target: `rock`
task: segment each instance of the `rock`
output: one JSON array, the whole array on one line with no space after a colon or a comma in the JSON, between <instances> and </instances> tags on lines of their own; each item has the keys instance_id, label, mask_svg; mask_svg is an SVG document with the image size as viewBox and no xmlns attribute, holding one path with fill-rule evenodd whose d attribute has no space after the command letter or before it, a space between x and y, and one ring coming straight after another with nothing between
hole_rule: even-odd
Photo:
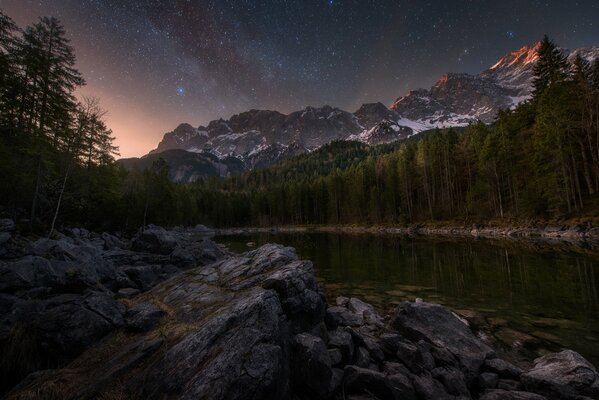
<instances>
[{"instance_id":1,"label":"rock","mask_svg":"<svg viewBox=\"0 0 599 400\"><path fill-rule=\"evenodd\" d=\"M359 394L370 393L381 399L393 398L393 393L387 382L385 375L382 373L359 367L353 365L345 366L344 375L344 388L346 393L351 394Z\"/></svg>"},{"instance_id":2,"label":"rock","mask_svg":"<svg viewBox=\"0 0 599 400\"><path fill-rule=\"evenodd\" d=\"M5 363L0 365L0 373L13 375L12 379L20 379L26 374L40 368L59 367L72 360L105 336L123 324L122 306L108 295L104 293L92 293L86 296L71 294L54 296L42 301L25 301L14 299L9 319L1 322L8 322L10 327L8 332L0 341ZM10 372L4 369L9 368Z\"/></svg>"},{"instance_id":3,"label":"rock","mask_svg":"<svg viewBox=\"0 0 599 400\"><path fill-rule=\"evenodd\" d=\"M154 333L134 332L106 336L94 346L86 345L87 350L69 365L68 369L55 369L32 376L7 395L7 400L28 397L49 398L55 382L60 382L64 400L87 398L114 398L103 394L124 384L128 397L154 400L166 398L191 399L201 398L222 399L271 398L292 398L291 388L299 388L296 377L304 373L314 373L323 384L315 387L313 379L300 379L302 390L317 391L327 396L340 385L341 371L331 368L329 352L321 339L308 333L321 327L324 316L324 302L318 290L311 263L298 260L293 250L281 246L267 245L246 254L182 272L136 297L137 304L150 303L160 305L160 309L169 310ZM76 298L73 294L72 304L57 300L54 313L44 312L45 318L65 330L69 337L73 337L71 325L95 340L102 329L109 333L114 326L100 314L82 307L94 316L81 315ZM127 366L131 357L136 360L141 343L150 339L161 338L160 350L151 353L133 369L126 367L124 371L111 367L108 374L105 367L118 365L122 359ZM309 364L317 360L318 368L296 368L301 358ZM6 306L13 309L14 300L8 299ZM304 358L308 354L317 354L317 358ZM97 322L104 321L97 328L90 330ZM120 353L122 349L130 349L128 355ZM88 319L84 329L79 322ZM31 343L43 343L33 339Z\"/></svg>"},{"instance_id":4,"label":"rock","mask_svg":"<svg viewBox=\"0 0 599 400\"><path fill-rule=\"evenodd\" d=\"M334 366L339 366L343 364L343 358L342 354L340 350L336 348L332 349L328 349L329 357L331 361L331 365Z\"/></svg>"},{"instance_id":5,"label":"rock","mask_svg":"<svg viewBox=\"0 0 599 400\"><path fill-rule=\"evenodd\" d=\"M565 350L559 353L552 353L536 359L533 368L521 375L521 381L526 390L544 395L550 399L573 399L579 396L588 396L592 398L599 398L599 384L597 371L590 363L579 354L571 350Z\"/></svg>"},{"instance_id":6,"label":"rock","mask_svg":"<svg viewBox=\"0 0 599 400\"><path fill-rule=\"evenodd\" d=\"M479 375L477 379L477 386L481 392L487 389L495 389L499 381L499 378L497 374L489 372L486 372Z\"/></svg>"},{"instance_id":7,"label":"rock","mask_svg":"<svg viewBox=\"0 0 599 400\"><path fill-rule=\"evenodd\" d=\"M161 227L150 225L150 226L138 234L132 241L132 248L137 251L141 251L159 254L169 254L177 247L178 243L177 239L172 234Z\"/></svg>"},{"instance_id":8,"label":"rock","mask_svg":"<svg viewBox=\"0 0 599 400\"><path fill-rule=\"evenodd\" d=\"M49 261L44 258L36 256L26 256L18 260L0 266L0 291L7 293L12 293L18 290L27 289L37 287L55 287L64 284L64 278L56 272Z\"/></svg>"},{"instance_id":9,"label":"rock","mask_svg":"<svg viewBox=\"0 0 599 400\"><path fill-rule=\"evenodd\" d=\"M117 295L118 298L131 298L136 296L141 293L138 289L132 288L123 288L118 290Z\"/></svg>"},{"instance_id":10,"label":"rock","mask_svg":"<svg viewBox=\"0 0 599 400\"><path fill-rule=\"evenodd\" d=\"M362 301L356 298L351 297L347 303L347 308L353 313L359 316L365 323L377 326L383 326L382 318L378 314L375 310L373 306Z\"/></svg>"},{"instance_id":11,"label":"rock","mask_svg":"<svg viewBox=\"0 0 599 400\"><path fill-rule=\"evenodd\" d=\"M497 389L507 390L510 391L519 391L523 389L523 388L520 382L515 380L507 379L499 379L497 383Z\"/></svg>"},{"instance_id":12,"label":"rock","mask_svg":"<svg viewBox=\"0 0 599 400\"><path fill-rule=\"evenodd\" d=\"M121 303L114 300L112 296L105 293L93 293L83 299L83 306L101 316L115 327L120 327L124 325L124 320L125 306Z\"/></svg>"},{"instance_id":13,"label":"rock","mask_svg":"<svg viewBox=\"0 0 599 400\"><path fill-rule=\"evenodd\" d=\"M0 232L10 232L14 231L15 227L15 222L11 219L6 218L2 218L1 220L0 218Z\"/></svg>"},{"instance_id":14,"label":"rock","mask_svg":"<svg viewBox=\"0 0 599 400\"><path fill-rule=\"evenodd\" d=\"M371 361L370 360L370 356L368 350L361 346L357 348L354 364L359 367L366 368L370 365Z\"/></svg>"},{"instance_id":15,"label":"rock","mask_svg":"<svg viewBox=\"0 0 599 400\"><path fill-rule=\"evenodd\" d=\"M12 236L10 232L0 232L0 245L2 245L10 240Z\"/></svg>"},{"instance_id":16,"label":"rock","mask_svg":"<svg viewBox=\"0 0 599 400\"><path fill-rule=\"evenodd\" d=\"M87 242L74 240L69 238L63 238L58 240L48 239L39 239L31 244L30 248L32 254L49 260L57 274L65 277L65 285L70 287L71 291L79 292L87 288L92 288L97 289L99 284L116 278L116 273L114 265L110 262L104 259L101 250Z\"/></svg>"},{"instance_id":17,"label":"rock","mask_svg":"<svg viewBox=\"0 0 599 400\"><path fill-rule=\"evenodd\" d=\"M180 270L174 266L169 264L165 265L153 265L131 266L125 267L120 269L120 272L124 273L130 280L134 282L141 291L147 291L159 283L167 279L180 272Z\"/></svg>"},{"instance_id":18,"label":"rock","mask_svg":"<svg viewBox=\"0 0 599 400\"><path fill-rule=\"evenodd\" d=\"M402 400L417 400L417 396L412 384L410 380L406 375L402 374L393 374L386 377L387 385L390 389L392 393L393 399Z\"/></svg>"},{"instance_id":19,"label":"rock","mask_svg":"<svg viewBox=\"0 0 599 400\"><path fill-rule=\"evenodd\" d=\"M383 362L383 372L388 375L393 375L400 374L405 376L409 376L410 372L406 366L400 363L394 362L387 361Z\"/></svg>"},{"instance_id":20,"label":"rock","mask_svg":"<svg viewBox=\"0 0 599 400\"><path fill-rule=\"evenodd\" d=\"M326 346L320 338L307 334L303 333L295 336L292 343L291 356L291 384L295 392L318 398L324 397L331 392L332 385L333 373L331 367L331 361L328 354Z\"/></svg>"},{"instance_id":21,"label":"rock","mask_svg":"<svg viewBox=\"0 0 599 400\"><path fill-rule=\"evenodd\" d=\"M335 304L340 307L345 307L346 309L349 301L349 298L341 296L340 296L335 299Z\"/></svg>"},{"instance_id":22,"label":"rock","mask_svg":"<svg viewBox=\"0 0 599 400\"><path fill-rule=\"evenodd\" d=\"M193 228L193 232L200 235L210 236L214 236L215 232L214 230L209 228L204 225L198 224Z\"/></svg>"},{"instance_id":23,"label":"rock","mask_svg":"<svg viewBox=\"0 0 599 400\"><path fill-rule=\"evenodd\" d=\"M467 380L473 379L487 357L494 355L493 350L477 338L464 323L449 310L442 306L422 302L416 303L404 302L397 307L393 323L394 327L409 338L416 341L423 340L439 347L445 348L455 356L463 370L467 371Z\"/></svg>"},{"instance_id":24,"label":"rock","mask_svg":"<svg viewBox=\"0 0 599 400\"><path fill-rule=\"evenodd\" d=\"M493 390L484 393L478 400L546 400L548 399L537 394L527 392L519 391Z\"/></svg>"},{"instance_id":25,"label":"rock","mask_svg":"<svg viewBox=\"0 0 599 400\"><path fill-rule=\"evenodd\" d=\"M384 359L384 354L379 343L379 340L373 336L366 326L356 328L347 328L352 335L353 340L356 345L360 345L364 347L368 350L371 360L375 362L382 362Z\"/></svg>"},{"instance_id":26,"label":"rock","mask_svg":"<svg viewBox=\"0 0 599 400\"><path fill-rule=\"evenodd\" d=\"M396 357L414 373L418 374L424 371L429 371L435 368L435 362L429 350L430 347L425 345L425 342L419 342L419 344L414 344L406 342L400 342L397 350Z\"/></svg>"},{"instance_id":27,"label":"rock","mask_svg":"<svg viewBox=\"0 0 599 400\"><path fill-rule=\"evenodd\" d=\"M433 378L442 383L445 388L446 392L452 395L456 396L460 396L468 398L471 396L466 383L464 374L460 371L456 369L452 368L442 367L431 370L431 374Z\"/></svg>"},{"instance_id":28,"label":"rock","mask_svg":"<svg viewBox=\"0 0 599 400\"><path fill-rule=\"evenodd\" d=\"M129 247L128 243L113 235L105 232L101 234L101 237L104 242L104 246L102 247L106 250L115 249L126 249Z\"/></svg>"},{"instance_id":29,"label":"rock","mask_svg":"<svg viewBox=\"0 0 599 400\"><path fill-rule=\"evenodd\" d=\"M340 328L337 329L329 332L329 346L335 348L339 349L343 357L343 362L346 364L351 364L354 358L354 345L352 337L350 333Z\"/></svg>"},{"instance_id":30,"label":"rock","mask_svg":"<svg viewBox=\"0 0 599 400\"><path fill-rule=\"evenodd\" d=\"M180 264L186 267L193 267L195 263L195 258L192 252L188 248L178 246L174 249L170 255L171 262L175 264Z\"/></svg>"},{"instance_id":31,"label":"rock","mask_svg":"<svg viewBox=\"0 0 599 400\"><path fill-rule=\"evenodd\" d=\"M425 373L419 376L415 375L412 376L412 383L416 393L417 393L419 399L424 400L454 400L456 396L451 396L446 392L444 386L440 382L436 380L428 373Z\"/></svg>"},{"instance_id":32,"label":"rock","mask_svg":"<svg viewBox=\"0 0 599 400\"><path fill-rule=\"evenodd\" d=\"M483 369L497 374L499 378L504 379L508 379L519 380L522 373L522 370L508 362L498 358L484 360L485 361Z\"/></svg>"},{"instance_id":33,"label":"rock","mask_svg":"<svg viewBox=\"0 0 599 400\"><path fill-rule=\"evenodd\" d=\"M127 311L125 318L126 325L129 330L140 332L146 332L151 330L156 327L161 318L166 314L153 304L143 303L134 306Z\"/></svg>"},{"instance_id":34,"label":"rock","mask_svg":"<svg viewBox=\"0 0 599 400\"><path fill-rule=\"evenodd\" d=\"M351 312L346 308L337 306L327 307L326 314L326 323L330 328L334 328L338 326L360 326L363 322L363 318Z\"/></svg>"}]
</instances>

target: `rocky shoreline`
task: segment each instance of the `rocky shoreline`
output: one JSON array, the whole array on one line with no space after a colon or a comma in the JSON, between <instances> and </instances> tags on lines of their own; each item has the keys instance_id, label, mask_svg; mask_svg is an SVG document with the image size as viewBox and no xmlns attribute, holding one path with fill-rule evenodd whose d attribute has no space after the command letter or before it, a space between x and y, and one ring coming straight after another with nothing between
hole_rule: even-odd
<instances>
[{"instance_id":1,"label":"rocky shoreline","mask_svg":"<svg viewBox=\"0 0 599 400\"><path fill-rule=\"evenodd\" d=\"M1 220L0 231L0 347L2 351L0 396L7 399L300 399L477 399L490 400L599 399L599 377L595 368L579 354L569 349L535 359L532 369L523 370L498 357L490 346L473 332L466 321L445 307L419 301L401 303L390 315L381 315L374 307L356 298L337 297L335 304L328 304L316 281L311 261L300 260L293 249L272 243L242 254L231 254L210 240L214 232L204 227L167 230L153 225L130 239L73 228L52 239L27 239L16 234L11 220Z\"/></svg>"},{"instance_id":2,"label":"rocky shoreline","mask_svg":"<svg viewBox=\"0 0 599 400\"><path fill-rule=\"evenodd\" d=\"M482 239L491 239L538 240L560 242L599 242L599 228L588 225L549 225L527 226L499 226L474 224L469 226L441 226L419 225L390 227L386 226L373 226L333 225L259 227L248 227L216 229L215 233L222 236L244 234L270 233L274 234L283 233L305 233L314 232L360 234L388 234L420 236L460 237Z\"/></svg>"}]
</instances>

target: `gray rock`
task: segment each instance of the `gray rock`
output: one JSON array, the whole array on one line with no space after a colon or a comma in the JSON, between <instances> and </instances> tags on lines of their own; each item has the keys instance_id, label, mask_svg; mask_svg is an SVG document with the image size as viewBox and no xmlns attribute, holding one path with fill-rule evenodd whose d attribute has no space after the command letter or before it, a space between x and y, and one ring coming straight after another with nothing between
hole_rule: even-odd
<instances>
[{"instance_id":1,"label":"gray rock","mask_svg":"<svg viewBox=\"0 0 599 400\"><path fill-rule=\"evenodd\" d=\"M523 389L523 388L520 382L516 380L506 379L499 379L497 383L497 389L499 389L511 391L519 391Z\"/></svg>"},{"instance_id":2,"label":"gray rock","mask_svg":"<svg viewBox=\"0 0 599 400\"><path fill-rule=\"evenodd\" d=\"M56 272L49 261L44 258L36 256L26 256L18 260L10 263L0 264L0 291L11 293L20 290L43 286L46 287L55 287L64 284L64 278Z\"/></svg>"},{"instance_id":3,"label":"gray rock","mask_svg":"<svg viewBox=\"0 0 599 400\"><path fill-rule=\"evenodd\" d=\"M497 358L485 360L483 368L487 371L493 372L497 374L501 379L510 379L519 380L522 373L521 369L504 360Z\"/></svg>"},{"instance_id":4,"label":"gray rock","mask_svg":"<svg viewBox=\"0 0 599 400\"><path fill-rule=\"evenodd\" d=\"M344 364L351 364L354 357L354 345L352 337L350 333L340 328L337 329L329 332L329 346L335 348L339 349L343 357Z\"/></svg>"},{"instance_id":5,"label":"gray rock","mask_svg":"<svg viewBox=\"0 0 599 400\"><path fill-rule=\"evenodd\" d=\"M124 274L142 291L146 291L157 285L159 283L171 277L180 272L180 270L174 266L169 264L164 265L153 265L131 266L125 267L120 269L120 272Z\"/></svg>"},{"instance_id":6,"label":"gray rock","mask_svg":"<svg viewBox=\"0 0 599 400\"><path fill-rule=\"evenodd\" d=\"M445 388L446 392L452 395L461 397L470 398L470 393L466 383L464 374L460 371L456 369L443 367L432 369L431 373L432 377L442 383Z\"/></svg>"},{"instance_id":7,"label":"gray rock","mask_svg":"<svg viewBox=\"0 0 599 400\"><path fill-rule=\"evenodd\" d=\"M344 388L346 393L351 394L359 394L370 393L381 399L393 398L393 394L392 390L388 385L385 375L382 373L359 367L353 365L345 366L344 375Z\"/></svg>"},{"instance_id":8,"label":"gray rock","mask_svg":"<svg viewBox=\"0 0 599 400\"><path fill-rule=\"evenodd\" d=\"M165 313L153 304L143 303L134 306L127 311L125 318L126 325L129 330L140 332L146 332L156 327L161 319L165 314Z\"/></svg>"},{"instance_id":9,"label":"gray rock","mask_svg":"<svg viewBox=\"0 0 599 400\"><path fill-rule=\"evenodd\" d=\"M329 357L331 361L331 365L335 366L339 366L343 364L343 357L341 351L337 348L333 348L335 349L328 349Z\"/></svg>"},{"instance_id":10,"label":"gray rock","mask_svg":"<svg viewBox=\"0 0 599 400\"><path fill-rule=\"evenodd\" d=\"M106 250L115 249L127 249L130 245L125 241L111 234L105 232L101 234L101 237L104 242L103 248Z\"/></svg>"},{"instance_id":11,"label":"gray rock","mask_svg":"<svg viewBox=\"0 0 599 400\"><path fill-rule=\"evenodd\" d=\"M360 346L361 347L358 347L356 352L354 364L359 367L366 368L368 368L371 363L369 351L365 348Z\"/></svg>"},{"instance_id":12,"label":"gray rock","mask_svg":"<svg viewBox=\"0 0 599 400\"><path fill-rule=\"evenodd\" d=\"M496 373L486 372L481 374L477 378L477 385L479 390L483 391L487 389L494 389L498 386L499 378Z\"/></svg>"},{"instance_id":13,"label":"gray rock","mask_svg":"<svg viewBox=\"0 0 599 400\"><path fill-rule=\"evenodd\" d=\"M409 376L410 372L408 368L404 365L400 363L390 361L386 361L384 362L383 363L383 372L388 375L393 375L400 374L405 376Z\"/></svg>"},{"instance_id":14,"label":"gray rock","mask_svg":"<svg viewBox=\"0 0 599 400\"><path fill-rule=\"evenodd\" d=\"M565 350L559 353L552 353L536 359L534 367L529 371L521 375L521 381L526 390L544 395L550 399L573 399L579 396L588 396L592 398L599 398L599 388L598 375L596 369L585 359L579 354L571 350Z\"/></svg>"},{"instance_id":15,"label":"gray rock","mask_svg":"<svg viewBox=\"0 0 599 400\"><path fill-rule=\"evenodd\" d=\"M337 306L327 307L326 314L326 318L325 323L331 328L335 328L339 326L343 327L346 326L360 326L363 322L363 318L351 312L346 308Z\"/></svg>"},{"instance_id":16,"label":"gray rock","mask_svg":"<svg viewBox=\"0 0 599 400\"><path fill-rule=\"evenodd\" d=\"M412 384L417 394L419 399L426 400L453 400L456 396L452 396L447 393L444 387L440 382L436 380L428 373L424 373L420 375L412 375Z\"/></svg>"},{"instance_id":17,"label":"gray rock","mask_svg":"<svg viewBox=\"0 0 599 400\"><path fill-rule=\"evenodd\" d=\"M377 326L383 326L382 318L378 314L375 310L373 306L358 299L353 297L348 300L347 307L351 312L357 315L362 318L365 323Z\"/></svg>"},{"instance_id":18,"label":"gray rock","mask_svg":"<svg viewBox=\"0 0 599 400\"><path fill-rule=\"evenodd\" d=\"M491 390L484 393L479 399L482 400L547 400L547 398L540 395L528 392L518 391L495 390Z\"/></svg>"},{"instance_id":19,"label":"gray rock","mask_svg":"<svg viewBox=\"0 0 599 400\"><path fill-rule=\"evenodd\" d=\"M396 329L411 339L416 341L423 340L439 347L445 348L455 356L459 363L461 368L467 372L467 379L474 379L487 357L494 355L493 349L480 341L470 330L467 325L448 309L442 306L421 302L404 302L397 308L393 323Z\"/></svg>"},{"instance_id":20,"label":"gray rock","mask_svg":"<svg viewBox=\"0 0 599 400\"><path fill-rule=\"evenodd\" d=\"M132 241L132 248L137 251L141 251L159 254L169 254L177 247L178 243L177 238L172 234L163 228L158 226L150 225L150 226L138 234Z\"/></svg>"},{"instance_id":21,"label":"gray rock","mask_svg":"<svg viewBox=\"0 0 599 400\"><path fill-rule=\"evenodd\" d=\"M53 331L60 327L65 334L61 343L65 347L73 338L86 337L88 342L74 344L88 349L66 368L32 376L8 395L8 399L20 398L35 389L39 398L49 397L50 382L60 381L67 399L100 398L110 389L125 383L128 396L134 398L155 399L172 398L185 399L208 398L212 399L291 398L291 388L299 387L298 381L309 391L323 393L326 397L340 386L342 371L331 368L329 352L320 338L295 330L314 331L323 324L324 302L317 288L311 263L300 261L292 250L282 246L268 245L239 257L182 272L136 297L139 302L160 304L160 309L173 310L162 317L161 325L154 333L130 332L125 335L108 335L97 346L89 347L101 336L115 328L103 315L105 310L98 301L93 301L95 312L79 303L75 294L45 307L53 312L44 312L44 331ZM146 352L140 350L143 342L156 337L163 339L158 351ZM298 377L303 373L313 373L323 384L315 387L313 377L291 380L291 376ZM301 358L309 365L318 359L321 368L296 368ZM15 300L7 299L5 308L14 309ZM139 365L129 361L139 358L145 357ZM116 368L123 360L124 371ZM296 341L293 337L310 339ZM32 343L50 342L46 339ZM125 318L130 324L131 314ZM320 355L315 360L311 354Z\"/></svg>"},{"instance_id":22,"label":"gray rock","mask_svg":"<svg viewBox=\"0 0 599 400\"><path fill-rule=\"evenodd\" d=\"M15 224L13 220L11 219L6 218L2 218L1 220L0 218L0 232L12 232L15 228Z\"/></svg>"},{"instance_id":23,"label":"gray rock","mask_svg":"<svg viewBox=\"0 0 599 400\"><path fill-rule=\"evenodd\" d=\"M141 293L138 289L132 288L123 288L118 290L117 295L118 298L131 298L136 296Z\"/></svg>"},{"instance_id":24,"label":"gray rock","mask_svg":"<svg viewBox=\"0 0 599 400\"><path fill-rule=\"evenodd\" d=\"M397 342L397 350L396 357L414 373L419 374L425 371L429 371L435 368L435 363L428 346L424 345L424 343L416 344L405 342Z\"/></svg>"},{"instance_id":25,"label":"gray rock","mask_svg":"<svg viewBox=\"0 0 599 400\"><path fill-rule=\"evenodd\" d=\"M331 368L331 363L325 343L319 337L303 333L295 336L292 343L291 356L291 382L294 392L305 395L318 398L326 397L334 386L338 386L338 383L332 384L333 376L333 372Z\"/></svg>"},{"instance_id":26,"label":"gray rock","mask_svg":"<svg viewBox=\"0 0 599 400\"><path fill-rule=\"evenodd\" d=\"M394 399L401 400L417 400L417 396L413 386L410 380L407 375L401 374L393 374L386 377L387 385L391 390Z\"/></svg>"},{"instance_id":27,"label":"gray rock","mask_svg":"<svg viewBox=\"0 0 599 400\"><path fill-rule=\"evenodd\" d=\"M0 245L2 245L10 240L12 236L10 232L0 232Z\"/></svg>"}]
</instances>

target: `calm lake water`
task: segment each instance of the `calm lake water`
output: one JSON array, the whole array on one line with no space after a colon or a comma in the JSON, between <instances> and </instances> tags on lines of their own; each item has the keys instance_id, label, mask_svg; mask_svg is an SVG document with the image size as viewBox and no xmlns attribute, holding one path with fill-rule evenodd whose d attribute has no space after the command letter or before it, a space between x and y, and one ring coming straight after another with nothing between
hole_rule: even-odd
<instances>
[{"instance_id":1,"label":"calm lake water","mask_svg":"<svg viewBox=\"0 0 599 400\"><path fill-rule=\"evenodd\" d=\"M599 367L599 257L590 253L552 248L541 244L460 240L318 233L298 234L259 234L216 237L217 241L226 245L233 251L242 252L263 244L275 242L295 247L301 258L313 260L318 279L331 303L339 295L360 297L376 306L384 312L389 312L401 301L421 298L426 301L443 304L456 309L469 311L473 315L483 334L505 355L513 354L516 348L519 357L530 358L562 347L575 349Z\"/></svg>"}]
</instances>

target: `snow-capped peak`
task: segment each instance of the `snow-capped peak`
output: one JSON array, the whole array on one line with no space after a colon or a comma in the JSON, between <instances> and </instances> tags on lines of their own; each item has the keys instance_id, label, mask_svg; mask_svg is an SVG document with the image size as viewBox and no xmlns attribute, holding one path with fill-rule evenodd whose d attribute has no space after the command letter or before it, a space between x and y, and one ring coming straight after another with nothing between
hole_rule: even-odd
<instances>
[{"instance_id":1,"label":"snow-capped peak","mask_svg":"<svg viewBox=\"0 0 599 400\"><path fill-rule=\"evenodd\" d=\"M515 65L526 65L534 63L538 60L538 51L540 48L541 42L537 42L532 45L528 46L524 46L518 50L510 53L503 57L489 69L493 71L514 66Z\"/></svg>"}]
</instances>

